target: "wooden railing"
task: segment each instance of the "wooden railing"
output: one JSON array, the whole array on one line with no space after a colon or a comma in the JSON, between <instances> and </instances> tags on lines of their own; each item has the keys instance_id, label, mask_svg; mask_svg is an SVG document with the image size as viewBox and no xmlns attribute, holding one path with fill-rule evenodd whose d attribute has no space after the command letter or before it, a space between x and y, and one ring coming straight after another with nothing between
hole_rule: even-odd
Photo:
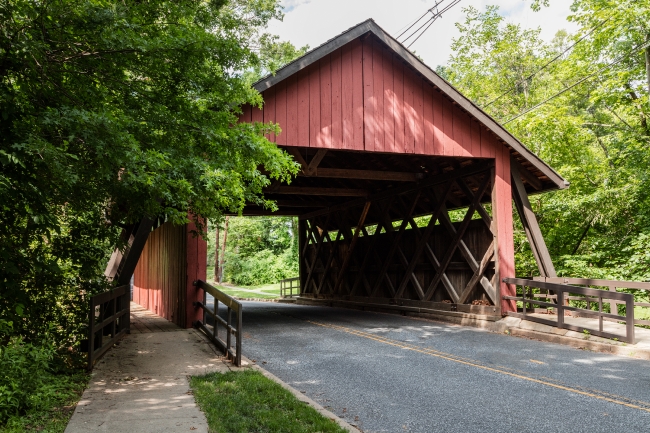
<instances>
[{"instance_id":1,"label":"wooden railing","mask_svg":"<svg viewBox=\"0 0 650 433\"><path fill-rule=\"evenodd\" d=\"M280 291L281 297L294 297L294 289L296 289L295 295L300 295L300 280L299 276L294 278L286 279L280 281L281 286L280 287ZM286 294L288 290L289 294Z\"/></svg>"},{"instance_id":2,"label":"wooden railing","mask_svg":"<svg viewBox=\"0 0 650 433\"><path fill-rule=\"evenodd\" d=\"M521 312L508 312L508 315L560 328L581 332L587 332L594 335L612 339L616 339L635 345L634 310L634 296L630 294L575 286L570 285L516 278L504 278L503 282L517 286L517 296L503 296L503 300L513 300L522 303ZM598 318L599 324L598 329L589 328L582 326L572 325L565 322L565 311L577 312L582 317ZM625 321L625 336L617 335L603 330L603 320L609 320L617 322ZM549 320L534 315L535 305L550 309L554 309L557 313L557 321ZM616 308L612 313L603 312L603 303L625 304L625 316L620 316ZM539 296L533 292L533 288L543 289L553 293L556 302L548 302L540 300ZM566 305L566 300L579 300L586 301L586 309L575 306ZM591 304L598 304L598 311L591 310ZM573 294L581 295L579 297L571 296Z\"/></svg>"},{"instance_id":3,"label":"wooden railing","mask_svg":"<svg viewBox=\"0 0 650 433\"><path fill-rule=\"evenodd\" d=\"M89 318L88 361L87 370L92 370L96 361L121 338L129 332L130 326L130 285L124 285L114 289L91 297L89 301Z\"/></svg>"},{"instance_id":4,"label":"wooden railing","mask_svg":"<svg viewBox=\"0 0 650 433\"><path fill-rule=\"evenodd\" d=\"M558 277L534 277L533 280L538 281L560 284L567 284L575 286L590 286L590 288L595 288L602 287L612 292L616 292L620 289L626 289L632 291L637 295L641 292L650 296L650 282L623 281L619 280L588 279L582 278ZM618 309L617 305L624 303L620 301L612 300L609 302L610 308L610 312L616 312ZM646 302L637 302L635 297L634 307L650 308L650 303ZM650 326L650 320L638 319L634 320L635 325L641 325ZM547 297L552 299L553 295Z\"/></svg>"},{"instance_id":5,"label":"wooden railing","mask_svg":"<svg viewBox=\"0 0 650 433\"><path fill-rule=\"evenodd\" d=\"M203 289L203 302L194 302L193 305L203 310L203 321L197 320L192 324L197 328L201 329L212 342L237 366L241 366L242 326L242 304L230 296L224 293L202 280L198 280L193 283L197 289ZM218 307L220 301L227 308L226 317L226 321L218 315ZM207 293L214 297L214 303L212 311L206 306ZM226 341L222 340L219 336L218 329L218 325L222 325L225 329L226 333ZM231 342L231 335L234 335L236 339L235 351L233 353ZM209 315L212 319L212 329L208 329L207 318ZM236 315L236 327L232 323L232 315L233 311Z\"/></svg>"}]
</instances>

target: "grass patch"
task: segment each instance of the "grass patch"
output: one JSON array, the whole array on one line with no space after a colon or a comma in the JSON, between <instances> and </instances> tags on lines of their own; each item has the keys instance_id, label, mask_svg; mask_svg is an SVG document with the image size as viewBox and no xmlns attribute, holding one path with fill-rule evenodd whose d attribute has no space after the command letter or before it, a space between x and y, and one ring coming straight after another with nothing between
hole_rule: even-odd
<instances>
[{"instance_id":1,"label":"grass patch","mask_svg":"<svg viewBox=\"0 0 650 433\"><path fill-rule=\"evenodd\" d=\"M47 389L37 407L20 416L11 416L4 426L0 426L0 433L36 432L47 433L60 433L64 431L89 380L90 376L84 373L78 373L70 375L51 375L47 381Z\"/></svg>"},{"instance_id":2,"label":"grass patch","mask_svg":"<svg viewBox=\"0 0 650 433\"><path fill-rule=\"evenodd\" d=\"M216 284L212 281L208 281L208 283L213 285L224 293L230 296L246 299L262 298L263 299L274 299L280 297L280 283L270 284L258 286L240 287L225 286ZM253 292L250 290L255 290L258 292Z\"/></svg>"},{"instance_id":3,"label":"grass patch","mask_svg":"<svg viewBox=\"0 0 650 433\"><path fill-rule=\"evenodd\" d=\"M291 393L275 382L267 378L257 371L248 370L241 372L213 373L202 376L191 377L190 384L198 405L206 415L210 432L231 433L257 432L261 433L272 432L297 433L333 432L342 433L347 432L333 421L319 414L316 410L295 398Z\"/></svg>"}]
</instances>

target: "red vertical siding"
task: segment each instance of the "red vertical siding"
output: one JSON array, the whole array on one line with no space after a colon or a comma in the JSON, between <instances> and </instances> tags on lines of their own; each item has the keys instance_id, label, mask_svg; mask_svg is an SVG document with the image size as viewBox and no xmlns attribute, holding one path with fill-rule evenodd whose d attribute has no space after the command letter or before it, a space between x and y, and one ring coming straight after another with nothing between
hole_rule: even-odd
<instances>
[{"instance_id":1,"label":"red vertical siding","mask_svg":"<svg viewBox=\"0 0 650 433\"><path fill-rule=\"evenodd\" d=\"M402 62L394 57L393 61L394 91L394 113L395 135L393 152L399 153L404 152L405 129L404 110L404 68Z\"/></svg>"},{"instance_id":2,"label":"red vertical siding","mask_svg":"<svg viewBox=\"0 0 650 433\"><path fill-rule=\"evenodd\" d=\"M433 90L431 86L425 83L423 86L423 102L424 106L423 109L424 131L424 147L421 153L426 154L434 154L434 126L433 103Z\"/></svg>"},{"instance_id":3,"label":"red vertical siding","mask_svg":"<svg viewBox=\"0 0 650 433\"><path fill-rule=\"evenodd\" d=\"M320 73L321 71L319 63L317 63L308 68L309 96L309 147L319 147L320 141L321 117L321 102Z\"/></svg>"},{"instance_id":4,"label":"red vertical siding","mask_svg":"<svg viewBox=\"0 0 650 433\"><path fill-rule=\"evenodd\" d=\"M342 145L342 149L354 150L354 111L353 94L354 90L352 56L352 48L349 44L342 48L341 57L341 99Z\"/></svg>"},{"instance_id":5,"label":"red vertical siding","mask_svg":"<svg viewBox=\"0 0 650 433\"><path fill-rule=\"evenodd\" d=\"M356 40L351 43L352 76L353 80L353 125L354 133L353 150L364 150L364 104L363 59L363 51L361 41Z\"/></svg>"},{"instance_id":6,"label":"red vertical siding","mask_svg":"<svg viewBox=\"0 0 650 433\"><path fill-rule=\"evenodd\" d=\"M404 70L404 101L403 105L404 109L405 136L404 139L404 153L414 153L415 129L415 120L416 114L414 108L414 87L413 73L409 68L405 67Z\"/></svg>"},{"instance_id":7,"label":"red vertical siding","mask_svg":"<svg viewBox=\"0 0 650 433\"><path fill-rule=\"evenodd\" d=\"M507 146L502 146L496 153L495 168L495 191L493 199L496 202L492 205L497 207L496 218L498 234L497 238L498 244L498 263L500 276L500 280L507 276L514 275L514 250L513 231L512 208L512 198L510 168L510 154ZM500 290L501 296L515 296L514 286L508 285L500 281ZM508 301L502 300L501 305L502 313L509 311L516 311L516 306L514 301Z\"/></svg>"},{"instance_id":8,"label":"red vertical siding","mask_svg":"<svg viewBox=\"0 0 650 433\"><path fill-rule=\"evenodd\" d=\"M294 74L286 80L286 125L280 124L283 130L286 145L299 145L298 134L298 87L297 78Z\"/></svg>"},{"instance_id":9,"label":"red vertical siding","mask_svg":"<svg viewBox=\"0 0 650 433\"><path fill-rule=\"evenodd\" d=\"M332 124L332 93L331 88L332 84L331 71L331 64L330 57L329 55L320 60L320 119L319 130L317 138L317 147L322 148L331 148L332 146L331 134Z\"/></svg>"},{"instance_id":10,"label":"red vertical siding","mask_svg":"<svg viewBox=\"0 0 650 433\"><path fill-rule=\"evenodd\" d=\"M281 125L282 132L276 138L276 142L282 145L286 144L286 134L282 125L287 125L287 114L286 91L286 82L281 82L276 86L275 122Z\"/></svg>"},{"instance_id":11,"label":"red vertical siding","mask_svg":"<svg viewBox=\"0 0 650 433\"><path fill-rule=\"evenodd\" d=\"M373 50L372 43L366 40L362 43L363 55L363 79L364 119L364 149L367 151L374 151L375 145L375 133L376 129L375 110L374 83L374 78L372 69L373 65Z\"/></svg>"},{"instance_id":12,"label":"red vertical siding","mask_svg":"<svg viewBox=\"0 0 650 433\"><path fill-rule=\"evenodd\" d=\"M383 126L384 134L384 152L395 152L395 116L394 112L395 108L395 98L392 57L388 53L384 52L382 57L383 61L383 80L384 92L383 97L384 103L383 116L384 122Z\"/></svg>"},{"instance_id":13,"label":"red vertical siding","mask_svg":"<svg viewBox=\"0 0 650 433\"><path fill-rule=\"evenodd\" d=\"M277 86L274 86L264 92L264 99L263 118L265 123L272 122L276 122L275 112L276 104L276 99L275 94ZM266 134L265 137L271 141L275 141L275 134Z\"/></svg>"},{"instance_id":14,"label":"red vertical siding","mask_svg":"<svg viewBox=\"0 0 650 433\"><path fill-rule=\"evenodd\" d=\"M342 106L342 86L341 63L342 54L340 49L331 54L331 111L332 115L331 136L331 147L337 149L343 148L342 125L343 121Z\"/></svg>"},{"instance_id":15,"label":"red vertical siding","mask_svg":"<svg viewBox=\"0 0 650 433\"><path fill-rule=\"evenodd\" d=\"M373 58L372 63L373 87L375 127L374 142L373 150L383 152L385 139L384 122L384 82L383 59L383 50L381 45L376 41L373 42Z\"/></svg>"},{"instance_id":16,"label":"red vertical siding","mask_svg":"<svg viewBox=\"0 0 650 433\"><path fill-rule=\"evenodd\" d=\"M298 93L298 123L297 127L298 131L298 146L306 147L310 146L310 106L309 69L306 69L299 72L297 77Z\"/></svg>"},{"instance_id":17,"label":"red vertical siding","mask_svg":"<svg viewBox=\"0 0 650 433\"><path fill-rule=\"evenodd\" d=\"M424 134L424 117L423 84L421 79L417 78L414 82L414 110L415 114L414 125L414 153L421 154L425 154L425 148L424 143L425 139Z\"/></svg>"}]
</instances>

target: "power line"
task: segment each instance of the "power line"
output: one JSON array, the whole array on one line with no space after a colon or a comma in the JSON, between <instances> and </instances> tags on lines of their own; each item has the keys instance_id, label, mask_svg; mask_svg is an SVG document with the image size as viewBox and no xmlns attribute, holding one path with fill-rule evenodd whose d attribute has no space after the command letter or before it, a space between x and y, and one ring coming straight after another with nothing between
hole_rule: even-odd
<instances>
[{"instance_id":1,"label":"power line","mask_svg":"<svg viewBox=\"0 0 650 433\"><path fill-rule=\"evenodd\" d=\"M519 118L558 97L593 77L602 73L608 69L626 59L636 51L650 47L650 42L638 45L629 52L618 57L613 61L597 71L581 79L575 83L550 97L510 119L502 123L503 126Z\"/></svg>"},{"instance_id":2,"label":"power line","mask_svg":"<svg viewBox=\"0 0 650 433\"><path fill-rule=\"evenodd\" d=\"M427 20L400 42L404 45L408 40L417 35L417 37L406 47L409 48L428 30L428 28L432 25L434 21L442 16L442 14L446 12L462 0L452 0L452 3L446 6L441 10L437 8L447 0L438 0L435 5L428 10L402 32L398 35L396 39L399 39L407 33L425 17L430 13L433 15L427 19Z\"/></svg>"},{"instance_id":3,"label":"power line","mask_svg":"<svg viewBox=\"0 0 650 433\"><path fill-rule=\"evenodd\" d=\"M431 18L428 22L427 27L406 47L409 48L428 30L428 29L433 23L436 19L441 18L443 13L445 13L462 0L454 0L450 5L446 6L443 10L439 11L437 10L435 14ZM414 32L414 33L404 40L404 43L418 31ZM420 29L425 26L424 25L420 27Z\"/></svg>"},{"instance_id":4,"label":"power line","mask_svg":"<svg viewBox=\"0 0 650 433\"><path fill-rule=\"evenodd\" d=\"M591 29L591 30L574 43L567 48L562 52L541 67L537 70L527 77L515 83L513 87L509 90L503 93L494 99L481 108L485 109L487 108L505 96L513 92L519 84L529 80L543 70L556 61L573 48L589 36L596 30L607 22L611 19L613 15L610 16L610 17L602 21Z\"/></svg>"}]
</instances>

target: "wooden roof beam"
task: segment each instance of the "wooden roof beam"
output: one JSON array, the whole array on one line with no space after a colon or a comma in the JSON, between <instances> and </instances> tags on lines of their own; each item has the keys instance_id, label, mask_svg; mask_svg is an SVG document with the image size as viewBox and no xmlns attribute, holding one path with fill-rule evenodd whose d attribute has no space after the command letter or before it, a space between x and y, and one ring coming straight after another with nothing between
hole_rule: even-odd
<instances>
[{"instance_id":1,"label":"wooden roof beam","mask_svg":"<svg viewBox=\"0 0 650 433\"><path fill-rule=\"evenodd\" d=\"M422 173L385 171L371 170L342 169L334 168L318 168L309 174L303 172L302 176L307 176L325 178L356 179L361 180L374 180L393 181L416 182L424 178L424 174Z\"/></svg>"},{"instance_id":2,"label":"wooden roof beam","mask_svg":"<svg viewBox=\"0 0 650 433\"><path fill-rule=\"evenodd\" d=\"M306 187L280 186L264 191L270 194L306 195L309 196L329 196L366 197L370 193L366 190L360 189L336 188Z\"/></svg>"}]
</instances>

